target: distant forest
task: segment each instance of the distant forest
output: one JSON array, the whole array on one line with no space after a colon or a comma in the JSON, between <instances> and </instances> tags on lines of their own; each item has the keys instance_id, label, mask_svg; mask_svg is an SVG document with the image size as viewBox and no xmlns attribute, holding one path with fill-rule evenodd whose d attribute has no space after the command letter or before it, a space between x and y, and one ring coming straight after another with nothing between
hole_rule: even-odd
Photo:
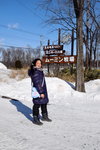
<instances>
[{"instance_id":1,"label":"distant forest","mask_svg":"<svg viewBox=\"0 0 100 150\"><path fill-rule=\"evenodd\" d=\"M39 57L40 57L40 48L34 48L34 49L30 47L28 48L22 48L20 47L16 48L18 47L3 48L1 46L0 51L0 62L1 62L7 66L8 68L15 67L17 66L15 65L19 65L20 69L22 67L28 67L26 66L30 65L31 62L34 58Z\"/></svg>"}]
</instances>

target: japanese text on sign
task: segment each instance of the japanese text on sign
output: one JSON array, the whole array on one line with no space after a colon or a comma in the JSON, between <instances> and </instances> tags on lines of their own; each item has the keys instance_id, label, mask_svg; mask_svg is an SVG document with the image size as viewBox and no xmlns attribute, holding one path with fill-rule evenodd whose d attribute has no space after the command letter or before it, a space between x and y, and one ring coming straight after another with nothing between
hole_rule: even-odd
<instances>
[{"instance_id":1,"label":"japanese text on sign","mask_svg":"<svg viewBox=\"0 0 100 150\"><path fill-rule=\"evenodd\" d=\"M43 62L46 63L76 63L76 56L52 56L48 57L43 57Z\"/></svg>"}]
</instances>

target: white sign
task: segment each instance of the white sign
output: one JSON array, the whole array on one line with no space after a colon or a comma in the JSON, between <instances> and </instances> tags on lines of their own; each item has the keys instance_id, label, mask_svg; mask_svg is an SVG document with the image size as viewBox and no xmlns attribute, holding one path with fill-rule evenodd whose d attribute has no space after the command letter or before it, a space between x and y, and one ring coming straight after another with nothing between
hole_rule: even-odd
<instances>
[{"instance_id":1,"label":"white sign","mask_svg":"<svg viewBox=\"0 0 100 150\"><path fill-rule=\"evenodd\" d=\"M67 62L68 62L68 57L64 57L64 61Z\"/></svg>"},{"instance_id":2,"label":"white sign","mask_svg":"<svg viewBox=\"0 0 100 150\"><path fill-rule=\"evenodd\" d=\"M74 57L70 57L69 60L70 62L74 62Z\"/></svg>"},{"instance_id":3,"label":"white sign","mask_svg":"<svg viewBox=\"0 0 100 150\"><path fill-rule=\"evenodd\" d=\"M45 53L46 55L51 54L63 54L63 50L49 50L45 51Z\"/></svg>"}]
</instances>

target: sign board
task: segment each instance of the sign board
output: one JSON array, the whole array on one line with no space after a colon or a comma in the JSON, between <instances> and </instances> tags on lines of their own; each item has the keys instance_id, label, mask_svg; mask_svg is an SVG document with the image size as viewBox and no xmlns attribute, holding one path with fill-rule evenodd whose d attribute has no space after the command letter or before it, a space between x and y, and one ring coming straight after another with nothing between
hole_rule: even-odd
<instances>
[{"instance_id":1,"label":"sign board","mask_svg":"<svg viewBox=\"0 0 100 150\"><path fill-rule=\"evenodd\" d=\"M60 50L64 49L63 48L63 45L48 45L43 47L44 51L47 50L55 49Z\"/></svg>"},{"instance_id":2,"label":"sign board","mask_svg":"<svg viewBox=\"0 0 100 150\"><path fill-rule=\"evenodd\" d=\"M77 56L76 55L72 56L68 56L70 55L66 56L53 56L43 57L42 61L44 62L42 63L48 63L46 64L53 63L76 63L76 60Z\"/></svg>"},{"instance_id":3,"label":"sign board","mask_svg":"<svg viewBox=\"0 0 100 150\"><path fill-rule=\"evenodd\" d=\"M52 50L45 50L45 55L60 55L65 53L65 50L60 50L54 49Z\"/></svg>"}]
</instances>

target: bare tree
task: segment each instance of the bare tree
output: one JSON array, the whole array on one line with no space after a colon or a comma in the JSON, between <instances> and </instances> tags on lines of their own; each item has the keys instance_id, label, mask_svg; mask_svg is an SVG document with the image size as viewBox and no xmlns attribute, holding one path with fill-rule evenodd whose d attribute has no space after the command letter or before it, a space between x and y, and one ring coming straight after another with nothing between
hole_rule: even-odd
<instances>
[{"instance_id":1,"label":"bare tree","mask_svg":"<svg viewBox=\"0 0 100 150\"><path fill-rule=\"evenodd\" d=\"M83 33L82 35L83 31L83 16L84 4L84 0L78 1L80 0L73 0L74 8L76 16L76 20L77 32L77 68L76 83L76 90L81 92L85 92L84 81L84 71L83 66L84 68L83 61Z\"/></svg>"},{"instance_id":2,"label":"bare tree","mask_svg":"<svg viewBox=\"0 0 100 150\"><path fill-rule=\"evenodd\" d=\"M68 30L72 30L74 28L76 30L77 40L77 68L76 85L76 90L81 92L85 92L84 82L84 78L83 61L83 18L84 4L84 0L62 0L45 0L45 5L47 9L48 10L54 15L49 16L49 20L46 21L49 23L58 24L62 26L64 29ZM55 6L54 8L54 4L56 2ZM49 6L53 5L52 6L52 7Z\"/></svg>"},{"instance_id":3,"label":"bare tree","mask_svg":"<svg viewBox=\"0 0 100 150\"><path fill-rule=\"evenodd\" d=\"M11 47L9 48L0 48L0 54L2 58L2 62L8 67L15 67L15 63L16 61L20 61L23 67L29 66L33 60L34 58L39 57L40 48L39 47L35 49L34 47L34 49L30 47L25 48L17 47L19 48Z\"/></svg>"},{"instance_id":4,"label":"bare tree","mask_svg":"<svg viewBox=\"0 0 100 150\"><path fill-rule=\"evenodd\" d=\"M99 21L100 19L100 15L98 15L98 13L96 9L96 0L91 0L93 1L87 0L86 1L86 6L84 11L86 12L86 16L85 18L84 16L84 28L83 32L84 38L84 43L86 47L86 70L91 69L93 65L92 62L93 62L93 58L97 59L96 58L96 56L93 56L96 54L97 46L97 33L100 29ZM85 19L86 18L86 20Z\"/></svg>"}]
</instances>

